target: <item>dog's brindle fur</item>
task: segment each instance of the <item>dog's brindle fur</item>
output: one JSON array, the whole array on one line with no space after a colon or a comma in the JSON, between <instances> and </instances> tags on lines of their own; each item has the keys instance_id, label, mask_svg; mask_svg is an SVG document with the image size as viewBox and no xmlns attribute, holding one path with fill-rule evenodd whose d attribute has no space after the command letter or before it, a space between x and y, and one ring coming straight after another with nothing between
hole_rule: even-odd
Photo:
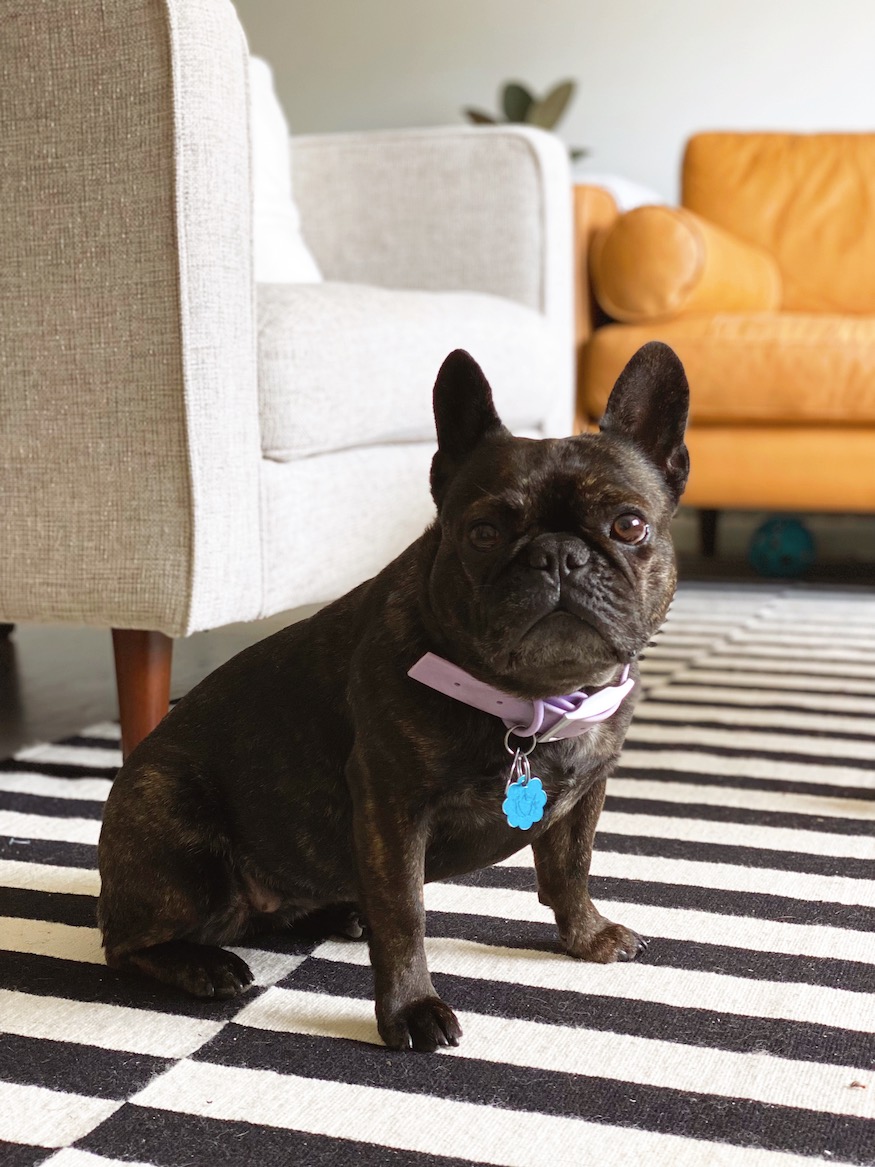
<instances>
[{"instance_id":1,"label":"dog's brindle fur","mask_svg":"<svg viewBox=\"0 0 875 1167\"><path fill-rule=\"evenodd\" d=\"M434 401L439 443L431 475L439 519L381 573L331 605L240 653L195 687L130 755L112 785L101 834L99 919L110 966L136 969L199 996L223 998L242 992L253 978L244 961L219 947L260 928L283 926L314 913L326 915L330 926L355 936L359 913L368 927L379 1031L388 1047L428 1050L458 1041L461 1031L452 1010L435 993L425 961L423 881L453 877L494 863L532 843L541 901L553 909L564 948L574 957L601 962L634 959L644 944L633 931L600 916L587 889L592 843L608 776L616 763L633 709L630 697L610 719L578 738L537 746L531 760L549 798L543 819L526 832L508 826L501 809L510 762L501 722L407 678L407 669L430 650L516 696L534 698L616 683L622 664L634 661L664 618L676 584L669 525L686 479L686 383L680 363L667 346L652 344L636 353L615 387L599 434L540 441L514 438L499 423L483 373L467 353L452 353L439 373ZM640 545L625 544L611 528L618 516L633 513L646 520L651 533Z\"/></svg>"}]
</instances>

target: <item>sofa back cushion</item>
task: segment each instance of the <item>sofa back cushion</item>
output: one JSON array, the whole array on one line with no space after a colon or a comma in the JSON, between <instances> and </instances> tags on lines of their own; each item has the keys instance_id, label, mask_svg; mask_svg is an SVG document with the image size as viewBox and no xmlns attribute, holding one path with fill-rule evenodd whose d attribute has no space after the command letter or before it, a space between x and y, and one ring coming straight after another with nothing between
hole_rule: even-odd
<instances>
[{"instance_id":1,"label":"sofa back cushion","mask_svg":"<svg viewBox=\"0 0 875 1167\"><path fill-rule=\"evenodd\" d=\"M254 275L257 283L308 283L320 281L322 277L314 258L302 237L298 209L293 199L289 131L285 116L275 91L271 67L263 59L252 57L250 61L250 119L252 139Z\"/></svg>"},{"instance_id":2,"label":"sofa back cushion","mask_svg":"<svg viewBox=\"0 0 875 1167\"><path fill-rule=\"evenodd\" d=\"M782 306L785 310L875 314L875 133L705 133L694 136L687 145L683 168L682 199L684 206L732 233L773 253L784 281Z\"/></svg>"}]
</instances>

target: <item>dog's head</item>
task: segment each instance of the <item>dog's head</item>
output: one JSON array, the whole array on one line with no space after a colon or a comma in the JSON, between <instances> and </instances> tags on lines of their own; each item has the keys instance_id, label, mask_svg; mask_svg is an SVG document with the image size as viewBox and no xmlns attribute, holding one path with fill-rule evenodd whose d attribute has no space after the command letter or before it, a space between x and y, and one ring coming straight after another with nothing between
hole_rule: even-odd
<instances>
[{"instance_id":1,"label":"dog's head","mask_svg":"<svg viewBox=\"0 0 875 1167\"><path fill-rule=\"evenodd\" d=\"M689 394L682 365L671 349L655 341L638 350L616 382L598 433L544 441L513 437L498 418L487 381L477 363L461 349L449 355L440 370L433 395L439 448L432 463L431 486L437 507L440 541L428 583L428 602L457 663L511 693L534 699L607 683L644 648L665 617L677 580L669 527L688 477L689 460L684 440Z\"/></svg>"}]
</instances>

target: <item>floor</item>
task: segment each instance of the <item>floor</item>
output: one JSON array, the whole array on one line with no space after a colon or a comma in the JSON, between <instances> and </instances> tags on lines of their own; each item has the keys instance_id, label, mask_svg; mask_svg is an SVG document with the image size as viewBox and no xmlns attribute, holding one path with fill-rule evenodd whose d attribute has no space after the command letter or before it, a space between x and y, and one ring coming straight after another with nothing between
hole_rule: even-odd
<instances>
[{"instance_id":1,"label":"floor","mask_svg":"<svg viewBox=\"0 0 875 1167\"><path fill-rule=\"evenodd\" d=\"M28 743L57 740L95 722L116 718L117 711L110 635L98 629L27 625L16 628L10 639L0 641L0 757L5 757ZM805 582L875 588L875 517L814 516L805 520L815 537L819 556ZM717 557L708 561L697 554L696 515L682 511L676 523L675 536L682 579L755 580L759 578L746 561L746 546L752 532L764 516L726 513L721 519ZM172 695L179 696L236 652L313 610L286 613L255 624L231 626L178 641L174 648Z\"/></svg>"}]
</instances>

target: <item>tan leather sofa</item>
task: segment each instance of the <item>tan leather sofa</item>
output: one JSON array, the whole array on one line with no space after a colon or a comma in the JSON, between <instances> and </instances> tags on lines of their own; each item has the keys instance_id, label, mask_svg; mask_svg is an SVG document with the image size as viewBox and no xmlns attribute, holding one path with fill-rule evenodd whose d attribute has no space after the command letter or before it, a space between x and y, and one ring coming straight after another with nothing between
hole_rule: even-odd
<instances>
[{"instance_id":1,"label":"tan leather sofa","mask_svg":"<svg viewBox=\"0 0 875 1167\"><path fill-rule=\"evenodd\" d=\"M684 502L698 508L862 512L875 510L875 134L703 133L689 140L683 161L682 207L647 206L622 214L604 189L576 187L578 422L582 429L599 419L612 383L628 358L644 342L657 338L670 344L682 358L691 384L690 446L693 469Z\"/></svg>"}]
</instances>

